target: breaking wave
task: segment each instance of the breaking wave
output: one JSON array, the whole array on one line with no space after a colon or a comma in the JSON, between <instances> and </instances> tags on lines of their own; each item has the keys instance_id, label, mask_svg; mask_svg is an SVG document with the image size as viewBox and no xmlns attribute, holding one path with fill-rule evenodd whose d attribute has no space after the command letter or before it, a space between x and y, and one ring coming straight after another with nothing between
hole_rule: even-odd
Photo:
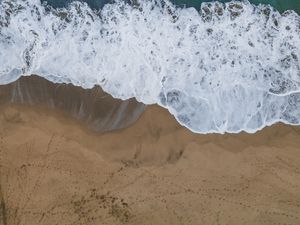
<instances>
[{"instance_id":1,"label":"breaking wave","mask_svg":"<svg viewBox=\"0 0 300 225\"><path fill-rule=\"evenodd\" d=\"M233 1L225 4L217 2L203 3L199 11L194 8L178 8L168 1L156 0L151 1L141 0L131 4L120 1L105 5L101 10L93 10L85 3L73 2L66 8L55 9L37 0L0 0L0 84L11 83L23 75L37 74L55 83L70 83L88 89L98 84L115 98L126 99L133 97L146 104L158 104L168 109L181 124L198 133L236 133L243 131L252 133L265 127L280 121L289 124L300 125L300 16L293 11L287 11L281 14L270 6L264 5L255 6L246 1Z\"/></svg>"}]
</instances>

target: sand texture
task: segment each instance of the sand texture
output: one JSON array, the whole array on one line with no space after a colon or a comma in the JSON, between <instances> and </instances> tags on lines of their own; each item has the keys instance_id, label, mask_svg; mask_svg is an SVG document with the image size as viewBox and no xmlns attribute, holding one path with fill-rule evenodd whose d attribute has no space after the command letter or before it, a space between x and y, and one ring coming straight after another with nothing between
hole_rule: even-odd
<instances>
[{"instance_id":1,"label":"sand texture","mask_svg":"<svg viewBox=\"0 0 300 225\"><path fill-rule=\"evenodd\" d=\"M268 128L254 135L241 134L237 135L196 135L179 126L169 113L156 106L147 107L141 118L131 127L121 130L102 134L89 131L63 113L39 107L31 107L11 105L2 105L0 111L0 225L117 225L121 224L146 225L300 225L300 128L278 125Z\"/></svg>"}]
</instances>

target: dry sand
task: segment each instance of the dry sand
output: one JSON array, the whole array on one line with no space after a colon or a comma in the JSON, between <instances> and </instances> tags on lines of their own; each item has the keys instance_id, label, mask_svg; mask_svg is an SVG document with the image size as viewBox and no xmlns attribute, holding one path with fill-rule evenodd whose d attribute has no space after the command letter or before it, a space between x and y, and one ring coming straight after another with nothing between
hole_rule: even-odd
<instances>
[{"instance_id":1,"label":"dry sand","mask_svg":"<svg viewBox=\"0 0 300 225\"><path fill-rule=\"evenodd\" d=\"M179 126L172 116L164 110L156 106L147 107L141 118L132 126L122 130L101 134L87 130L77 122L60 112L42 108L11 105L0 107L0 157L1 162L0 193L0 225L117 225L121 224L146 225L300 225L300 128L280 125L273 126L253 135L244 134L234 135L196 135Z\"/></svg>"}]
</instances>

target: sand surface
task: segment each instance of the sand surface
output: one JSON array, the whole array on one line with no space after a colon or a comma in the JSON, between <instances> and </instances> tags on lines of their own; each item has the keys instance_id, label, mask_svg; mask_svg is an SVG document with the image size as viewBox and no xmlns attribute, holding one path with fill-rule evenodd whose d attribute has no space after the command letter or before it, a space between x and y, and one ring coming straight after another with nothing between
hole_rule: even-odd
<instances>
[{"instance_id":1,"label":"sand surface","mask_svg":"<svg viewBox=\"0 0 300 225\"><path fill-rule=\"evenodd\" d=\"M300 128L278 125L268 128L254 135L241 134L237 135L196 135L179 126L172 116L162 109L156 106L147 107L141 118L131 127L121 130L102 134L89 131L71 118L60 112L39 107L11 106L0 107L0 225L117 225L121 224L146 225L300 225Z\"/></svg>"}]
</instances>

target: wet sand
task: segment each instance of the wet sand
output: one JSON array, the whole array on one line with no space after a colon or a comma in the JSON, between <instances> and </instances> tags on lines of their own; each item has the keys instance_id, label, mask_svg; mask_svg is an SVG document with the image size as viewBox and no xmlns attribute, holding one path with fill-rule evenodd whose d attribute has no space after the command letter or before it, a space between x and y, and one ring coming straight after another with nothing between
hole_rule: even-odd
<instances>
[{"instance_id":1,"label":"wet sand","mask_svg":"<svg viewBox=\"0 0 300 225\"><path fill-rule=\"evenodd\" d=\"M21 77L13 83L5 85L0 85L0 104L5 104L10 103L17 104L38 105L53 109L58 109L63 112L83 123L88 127L96 131L108 131L127 127L136 121L144 110L145 105L132 98L125 101L119 99L115 99L104 91L98 86L91 89L83 89L82 87L74 86L71 84L65 84L53 83L43 78L35 75Z\"/></svg>"},{"instance_id":2,"label":"wet sand","mask_svg":"<svg viewBox=\"0 0 300 225\"><path fill-rule=\"evenodd\" d=\"M197 135L180 126L169 113L157 106L149 106L135 124L128 128L105 133L93 132L73 119L67 113L36 106L1 105L0 114L0 170L0 225L55 225L116 225L121 224L144 225L243 225L300 225L300 128L281 125L275 125L253 135L246 134L232 135Z\"/></svg>"}]
</instances>

